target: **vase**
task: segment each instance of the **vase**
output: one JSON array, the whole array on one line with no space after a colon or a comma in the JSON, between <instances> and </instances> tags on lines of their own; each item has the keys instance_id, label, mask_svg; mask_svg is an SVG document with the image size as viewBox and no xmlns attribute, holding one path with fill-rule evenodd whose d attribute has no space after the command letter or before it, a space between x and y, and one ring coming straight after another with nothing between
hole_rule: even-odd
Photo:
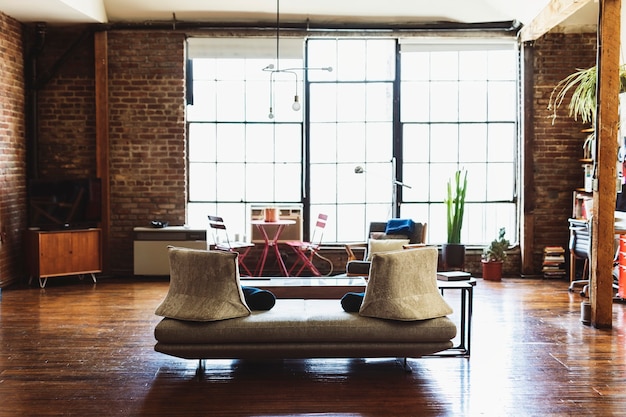
<instances>
[{"instance_id":1,"label":"vase","mask_svg":"<svg viewBox=\"0 0 626 417\"><path fill-rule=\"evenodd\" d=\"M482 260L482 265L483 279L493 281L500 281L502 277L503 263L502 261L486 261Z\"/></svg>"},{"instance_id":2,"label":"vase","mask_svg":"<svg viewBox=\"0 0 626 417\"><path fill-rule=\"evenodd\" d=\"M447 243L442 245L442 259L444 267L444 270L448 271L451 270L463 270L465 263L465 245L461 244L455 244Z\"/></svg>"}]
</instances>

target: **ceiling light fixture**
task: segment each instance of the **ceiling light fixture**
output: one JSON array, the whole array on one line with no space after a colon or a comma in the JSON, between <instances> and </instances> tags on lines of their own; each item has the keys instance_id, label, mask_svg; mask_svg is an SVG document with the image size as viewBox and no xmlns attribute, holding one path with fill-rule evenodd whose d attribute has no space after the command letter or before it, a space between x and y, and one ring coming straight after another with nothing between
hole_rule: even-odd
<instances>
[{"instance_id":1,"label":"ceiling light fixture","mask_svg":"<svg viewBox=\"0 0 626 417\"><path fill-rule=\"evenodd\" d=\"M263 71L270 72L270 102L268 118L273 120L274 116L274 74L281 73L293 74L295 81L295 89L294 100L292 104L292 109L298 112L301 108L300 99L298 93L298 75L296 71L317 70L332 72L333 68L331 67L309 68L311 67L292 68L280 69L280 0L276 0L276 65L270 64L263 68Z\"/></svg>"}]
</instances>

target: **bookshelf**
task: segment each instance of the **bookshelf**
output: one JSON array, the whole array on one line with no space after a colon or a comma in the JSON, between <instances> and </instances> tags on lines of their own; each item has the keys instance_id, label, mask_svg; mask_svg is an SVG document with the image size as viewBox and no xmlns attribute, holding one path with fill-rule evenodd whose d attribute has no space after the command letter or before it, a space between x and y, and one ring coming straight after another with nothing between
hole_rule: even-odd
<instances>
[{"instance_id":1,"label":"bookshelf","mask_svg":"<svg viewBox=\"0 0 626 417\"><path fill-rule=\"evenodd\" d=\"M548 246L544 248L542 272L545 278L562 278L566 276L565 261L565 248L558 246Z\"/></svg>"}]
</instances>

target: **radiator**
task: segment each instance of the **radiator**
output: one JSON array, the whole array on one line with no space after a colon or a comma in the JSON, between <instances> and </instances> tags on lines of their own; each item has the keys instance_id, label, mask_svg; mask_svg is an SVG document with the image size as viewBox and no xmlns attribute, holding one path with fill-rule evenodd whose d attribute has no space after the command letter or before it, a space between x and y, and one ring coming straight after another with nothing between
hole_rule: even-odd
<instances>
[{"instance_id":1,"label":"radiator","mask_svg":"<svg viewBox=\"0 0 626 417\"><path fill-rule=\"evenodd\" d=\"M174 226L162 228L137 227L133 229L134 239L133 246L134 254L134 275L144 275L167 276L170 274L167 246L173 246L207 250L206 230L194 230L186 228L182 226Z\"/></svg>"}]
</instances>

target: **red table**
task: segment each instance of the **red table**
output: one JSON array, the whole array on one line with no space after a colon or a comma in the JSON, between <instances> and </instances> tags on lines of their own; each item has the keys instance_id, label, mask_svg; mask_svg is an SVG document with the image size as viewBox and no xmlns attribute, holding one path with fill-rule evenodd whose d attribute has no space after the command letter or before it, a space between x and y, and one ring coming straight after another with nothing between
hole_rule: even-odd
<instances>
[{"instance_id":1,"label":"red table","mask_svg":"<svg viewBox=\"0 0 626 417\"><path fill-rule=\"evenodd\" d=\"M284 276L288 276L288 272L279 251L278 241L285 226L295 224L295 220L280 220L272 222L267 222L263 220L252 220L251 224L257 228L263 237L265 245L264 246L263 251L255 272L255 276L262 276L268 252L273 248L278 263L282 273ZM268 226L277 226L272 237L268 236Z\"/></svg>"}]
</instances>

